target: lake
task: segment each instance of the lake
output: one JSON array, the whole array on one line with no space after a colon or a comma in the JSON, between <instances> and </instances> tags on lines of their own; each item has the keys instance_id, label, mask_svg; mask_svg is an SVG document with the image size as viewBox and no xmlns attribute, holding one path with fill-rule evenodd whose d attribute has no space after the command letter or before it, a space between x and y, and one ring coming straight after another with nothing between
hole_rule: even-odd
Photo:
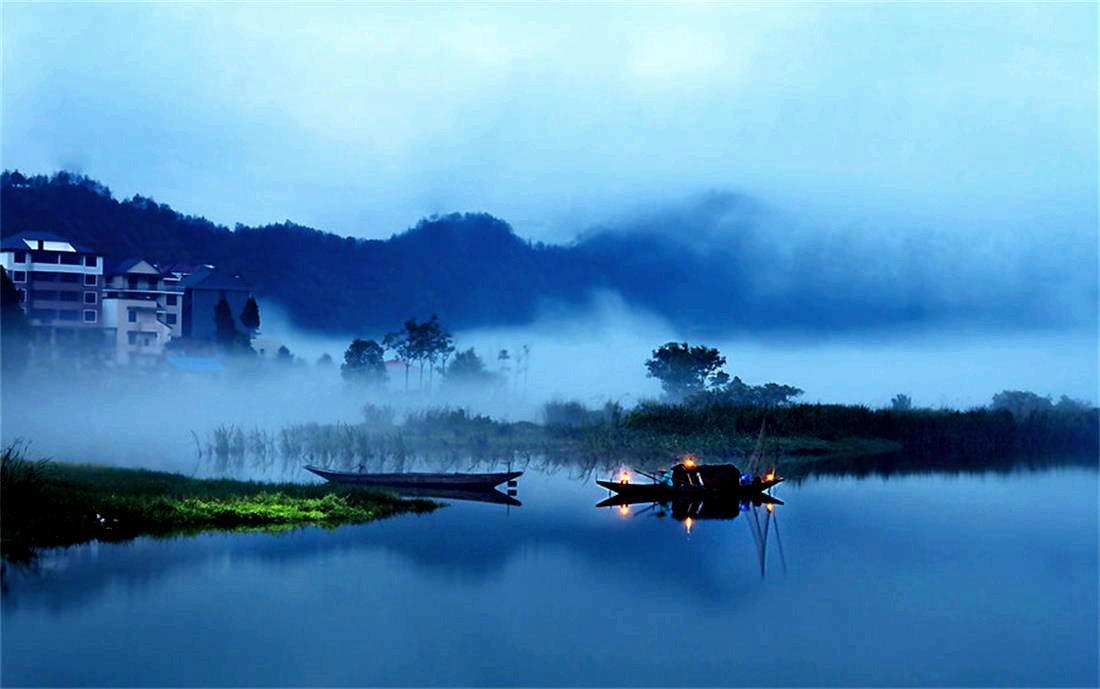
<instances>
[{"instance_id":1,"label":"lake","mask_svg":"<svg viewBox=\"0 0 1100 689\"><path fill-rule=\"evenodd\" d=\"M1096 686L1098 681L1098 471L1079 467L997 473L815 478L781 485L773 492L786 504L749 509L733 519L683 522L659 508L594 508L608 493L568 468L529 468L518 484L523 507L457 502L434 513L330 530L307 528L284 535L228 534L83 546L45 553L33 570L7 567L2 600L2 683L7 686Z\"/></svg>"}]
</instances>

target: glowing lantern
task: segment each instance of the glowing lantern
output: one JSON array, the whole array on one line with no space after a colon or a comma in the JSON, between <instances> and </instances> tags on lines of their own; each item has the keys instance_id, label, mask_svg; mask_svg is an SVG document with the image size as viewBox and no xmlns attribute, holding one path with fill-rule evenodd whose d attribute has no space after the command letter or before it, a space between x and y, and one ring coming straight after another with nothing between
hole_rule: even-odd
<instances>
[{"instance_id":1,"label":"glowing lantern","mask_svg":"<svg viewBox=\"0 0 1100 689\"><path fill-rule=\"evenodd\" d=\"M775 479L775 475L774 471L767 474L766 479L767 481L771 481Z\"/></svg>"},{"instance_id":2,"label":"glowing lantern","mask_svg":"<svg viewBox=\"0 0 1100 689\"><path fill-rule=\"evenodd\" d=\"M692 468L696 466L696 463L693 457L689 456L685 458L683 463L686 468Z\"/></svg>"},{"instance_id":3,"label":"glowing lantern","mask_svg":"<svg viewBox=\"0 0 1100 689\"><path fill-rule=\"evenodd\" d=\"M621 473L620 482L623 484L628 484L630 481L630 474L628 471L624 471Z\"/></svg>"},{"instance_id":4,"label":"glowing lantern","mask_svg":"<svg viewBox=\"0 0 1100 689\"><path fill-rule=\"evenodd\" d=\"M774 504L770 503L768 503L767 506L767 510L770 512L774 512Z\"/></svg>"}]
</instances>

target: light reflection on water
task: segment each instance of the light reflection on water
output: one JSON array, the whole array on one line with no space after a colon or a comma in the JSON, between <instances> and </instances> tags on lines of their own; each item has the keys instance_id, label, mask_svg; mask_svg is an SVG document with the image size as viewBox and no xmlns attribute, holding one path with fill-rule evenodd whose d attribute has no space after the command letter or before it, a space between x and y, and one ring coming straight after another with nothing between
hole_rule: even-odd
<instances>
[{"instance_id":1,"label":"light reflection on water","mask_svg":"<svg viewBox=\"0 0 1100 689\"><path fill-rule=\"evenodd\" d=\"M691 528L657 508L595 509L607 492L564 471L530 469L520 480L521 507L459 502L433 513L329 531L311 528L280 536L214 534L193 538L84 546L48 554L37 574L8 570L2 610L2 669L4 685L398 686L575 685L617 686L1091 685L1097 682L1097 471L1078 468L1004 474L816 479L778 487L774 518L781 527L784 571L774 541L767 543L767 574L762 579L756 537L747 512L731 520L696 519Z\"/></svg>"}]
</instances>

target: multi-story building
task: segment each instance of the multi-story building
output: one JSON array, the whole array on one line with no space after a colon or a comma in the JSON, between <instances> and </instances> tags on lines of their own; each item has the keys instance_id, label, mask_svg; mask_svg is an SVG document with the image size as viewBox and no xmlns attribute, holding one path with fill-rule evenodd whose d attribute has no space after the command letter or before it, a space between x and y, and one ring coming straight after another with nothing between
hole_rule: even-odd
<instances>
[{"instance_id":1,"label":"multi-story building","mask_svg":"<svg viewBox=\"0 0 1100 689\"><path fill-rule=\"evenodd\" d=\"M103 257L90 249L73 243L52 233L28 231L3 239L0 243L0 261L21 293L24 310L27 314L34 334L36 356L48 358L77 351L96 356L102 353L101 308L104 264Z\"/></svg>"},{"instance_id":2,"label":"multi-story building","mask_svg":"<svg viewBox=\"0 0 1100 689\"><path fill-rule=\"evenodd\" d=\"M134 364L149 365L159 362L167 343L181 332L182 291L174 284L170 285L166 275L148 261L137 258L108 263L105 272L105 282L103 302L103 326L113 345L115 362L122 365Z\"/></svg>"}]
</instances>

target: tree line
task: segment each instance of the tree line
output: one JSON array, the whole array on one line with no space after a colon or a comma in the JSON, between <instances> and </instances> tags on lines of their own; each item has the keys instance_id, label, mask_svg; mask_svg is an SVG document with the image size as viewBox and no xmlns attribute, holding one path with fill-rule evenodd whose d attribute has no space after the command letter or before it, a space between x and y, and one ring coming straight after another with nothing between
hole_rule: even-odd
<instances>
[{"instance_id":1,"label":"tree line","mask_svg":"<svg viewBox=\"0 0 1100 689\"><path fill-rule=\"evenodd\" d=\"M350 383L367 386L379 386L389 382L385 358L387 352L392 353L403 366L405 391L410 389L410 373L415 366L417 370L417 389L432 388L436 371L442 374L451 382L480 385L499 382L499 375L489 371L483 360L472 347L462 351L456 350L453 336L441 323L437 315L433 314L428 320L418 322L415 317L406 320L401 329L386 334L382 340L355 338L345 352L340 371L343 378ZM502 350L498 358L510 358L506 350ZM524 346L524 355L530 351Z\"/></svg>"}]
</instances>

